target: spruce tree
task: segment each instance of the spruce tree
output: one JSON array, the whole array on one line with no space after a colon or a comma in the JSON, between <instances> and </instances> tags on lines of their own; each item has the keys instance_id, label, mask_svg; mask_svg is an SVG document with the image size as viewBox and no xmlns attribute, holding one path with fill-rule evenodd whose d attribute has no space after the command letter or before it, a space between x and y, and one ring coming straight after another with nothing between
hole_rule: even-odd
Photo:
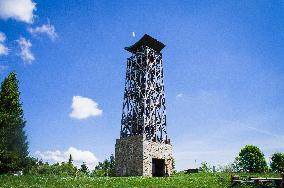
<instances>
[{"instance_id":1,"label":"spruce tree","mask_svg":"<svg viewBox=\"0 0 284 188\"><path fill-rule=\"evenodd\" d=\"M71 153L69 156L68 164L72 164L73 160Z\"/></svg>"},{"instance_id":2,"label":"spruce tree","mask_svg":"<svg viewBox=\"0 0 284 188\"><path fill-rule=\"evenodd\" d=\"M87 175L88 175L89 171L89 170L85 162L83 162L81 166L80 171Z\"/></svg>"},{"instance_id":3,"label":"spruce tree","mask_svg":"<svg viewBox=\"0 0 284 188\"><path fill-rule=\"evenodd\" d=\"M18 85L18 81L16 77L16 73L12 72L5 78L1 85L0 96L0 172L9 172L17 170L21 170L24 168L25 164L28 154L28 147L27 138L25 134L24 129L26 121L24 120L23 113L22 104L20 101L20 94Z\"/></svg>"},{"instance_id":4,"label":"spruce tree","mask_svg":"<svg viewBox=\"0 0 284 188\"><path fill-rule=\"evenodd\" d=\"M110 168L109 171L110 169L109 176L115 176L115 158L113 154L112 153L109 160L110 166Z\"/></svg>"}]
</instances>

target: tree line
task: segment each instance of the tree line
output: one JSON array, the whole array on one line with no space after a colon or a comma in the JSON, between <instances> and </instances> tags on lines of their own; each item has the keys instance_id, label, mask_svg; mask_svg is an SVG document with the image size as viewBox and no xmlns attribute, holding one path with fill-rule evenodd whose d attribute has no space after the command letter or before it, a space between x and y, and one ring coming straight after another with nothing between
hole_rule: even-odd
<instances>
[{"instance_id":1,"label":"tree line","mask_svg":"<svg viewBox=\"0 0 284 188\"><path fill-rule=\"evenodd\" d=\"M211 172L218 171L231 173L229 172L237 172L258 173L264 173L269 172L284 173L284 153L273 153L270 159L270 164L268 165L264 155L262 151L256 146L252 145L246 145L245 147L241 149L237 157L235 158L234 162L223 166L219 166L218 168L213 167L206 162L202 162L201 164L200 171L207 172Z\"/></svg>"},{"instance_id":2,"label":"tree line","mask_svg":"<svg viewBox=\"0 0 284 188\"><path fill-rule=\"evenodd\" d=\"M50 164L47 162L44 163L42 160L34 159L32 160L32 164L26 168L26 174L39 176L42 175L48 175L65 176L78 177L85 176L96 177L111 176L115 176L115 165L114 156L112 155L107 159L95 166L95 170L90 170L87 165L83 162L80 167L75 166L73 162L72 156L70 153L68 161L62 162L60 163Z\"/></svg>"},{"instance_id":3,"label":"tree line","mask_svg":"<svg viewBox=\"0 0 284 188\"><path fill-rule=\"evenodd\" d=\"M242 148L235 160L234 165L236 170L239 171L252 173L256 173L269 172L269 171L273 172L284 173L284 154L282 153L274 153L271 158L270 167L270 169L266 161L263 153L257 146L251 145L247 145L243 148Z\"/></svg>"}]
</instances>

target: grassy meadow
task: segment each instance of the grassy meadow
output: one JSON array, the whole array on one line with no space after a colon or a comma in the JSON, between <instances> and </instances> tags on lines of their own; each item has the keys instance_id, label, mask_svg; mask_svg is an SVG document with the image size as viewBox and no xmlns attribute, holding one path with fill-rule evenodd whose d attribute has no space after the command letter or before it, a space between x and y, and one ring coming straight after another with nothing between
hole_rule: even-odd
<instances>
[{"instance_id":1,"label":"grassy meadow","mask_svg":"<svg viewBox=\"0 0 284 188\"><path fill-rule=\"evenodd\" d=\"M185 187L200 188L204 187L215 188L230 187L230 173L198 173L196 174L184 174L176 175L169 177L156 178L138 177L75 177L45 176L31 176L27 175L23 176L7 176L9 175L0 176L0 187L7 188L28 188L26 187L35 188L44 188L67 187L65 188L78 187L84 188L93 187L156 187ZM276 174L257 174L251 175L249 176L262 177L280 177ZM249 186L241 186L244 187L251 187Z\"/></svg>"}]
</instances>

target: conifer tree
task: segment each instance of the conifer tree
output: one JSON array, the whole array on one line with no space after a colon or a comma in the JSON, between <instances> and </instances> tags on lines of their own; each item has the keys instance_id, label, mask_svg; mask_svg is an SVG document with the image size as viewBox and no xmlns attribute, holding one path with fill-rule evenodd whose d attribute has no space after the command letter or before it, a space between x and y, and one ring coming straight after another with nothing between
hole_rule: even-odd
<instances>
[{"instance_id":1,"label":"conifer tree","mask_svg":"<svg viewBox=\"0 0 284 188\"><path fill-rule=\"evenodd\" d=\"M109 160L110 166L110 168L109 171L110 169L109 176L115 176L115 158L113 154L112 153Z\"/></svg>"},{"instance_id":2,"label":"conifer tree","mask_svg":"<svg viewBox=\"0 0 284 188\"><path fill-rule=\"evenodd\" d=\"M80 171L87 175L89 172L89 170L85 162L83 162L81 166Z\"/></svg>"},{"instance_id":3,"label":"conifer tree","mask_svg":"<svg viewBox=\"0 0 284 188\"><path fill-rule=\"evenodd\" d=\"M28 155L28 147L27 138L25 134L24 129L26 121L24 120L23 113L22 105L20 101L20 94L18 86L18 81L16 77L16 73L12 72L5 78L1 85L0 96L0 172L8 172L23 169Z\"/></svg>"},{"instance_id":4,"label":"conifer tree","mask_svg":"<svg viewBox=\"0 0 284 188\"><path fill-rule=\"evenodd\" d=\"M72 164L73 160L71 153L69 156L68 163L68 164Z\"/></svg>"}]
</instances>

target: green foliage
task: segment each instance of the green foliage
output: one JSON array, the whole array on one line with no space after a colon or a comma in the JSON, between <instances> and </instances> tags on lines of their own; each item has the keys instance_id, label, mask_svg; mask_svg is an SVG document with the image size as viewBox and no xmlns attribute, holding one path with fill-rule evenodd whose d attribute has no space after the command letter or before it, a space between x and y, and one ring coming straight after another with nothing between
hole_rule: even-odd
<instances>
[{"instance_id":1,"label":"green foliage","mask_svg":"<svg viewBox=\"0 0 284 188\"><path fill-rule=\"evenodd\" d=\"M108 176L109 176L109 170L110 172L109 166L109 162L106 158L106 160L103 161L105 162L99 162L99 163L95 168L92 174L95 176L98 175L99 177Z\"/></svg>"},{"instance_id":2,"label":"green foliage","mask_svg":"<svg viewBox=\"0 0 284 188\"><path fill-rule=\"evenodd\" d=\"M106 175L106 174L105 170L99 169L97 169L93 171L91 175L93 177L105 177Z\"/></svg>"},{"instance_id":3,"label":"green foliage","mask_svg":"<svg viewBox=\"0 0 284 188\"><path fill-rule=\"evenodd\" d=\"M71 164L73 163L73 159L71 153L69 156L68 163Z\"/></svg>"},{"instance_id":4,"label":"green foliage","mask_svg":"<svg viewBox=\"0 0 284 188\"><path fill-rule=\"evenodd\" d=\"M85 174L88 175L89 174L89 170L86 164L85 163L84 161L83 164L81 166L80 171Z\"/></svg>"},{"instance_id":5,"label":"green foliage","mask_svg":"<svg viewBox=\"0 0 284 188\"><path fill-rule=\"evenodd\" d=\"M38 161L38 159L31 157L27 157L26 160L26 164L25 168L23 172L25 173L23 174L28 174L30 171L32 169L37 165Z\"/></svg>"},{"instance_id":6,"label":"green foliage","mask_svg":"<svg viewBox=\"0 0 284 188\"><path fill-rule=\"evenodd\" d=\"M67 187L65 188L74 187L78 188L109 187L107 188L116 187L134 187L138 188L143 187L158 187L162 188L166 187L170 188L174 187L176 188L180 187L207 188L224 188L231 187L230 178L231 173L195 173L193 174L188 174L186 175L182 174L169 177L150 178L148 177L94 177L82 176L74 177L52 176L31 176L29 175L17 177L11 176L0 176L0 187L35 187L55 188ZM258 177L279 177L279 174L249 174ZM235 174L241 176L242 176L243 174Z\"/></svg>"},{"instance_id":7,"label":"green foliage","mask_svg":"<svg viewBox=\"0 0 284 188\"><path fill-rule=\"evenodd\" d=\"M218 172L229 173L233 173L240 172L239 165L238 167L237 161L232 162L234 163L230 163L220 166L222 165L218 166L217 172L218 170Z\"/></svg>"},{"instance_id":8,"label":"green foliage","mask_svg":"<svg viewBox=\"0 0 284 188\"><path fill-rule=\"evenodd\" d=\"M74 176L74 177L78 175L78 171L76 167L71 163L67 163L63 162L61 164L57 163L50 165L47 163L43 163L41 160L33 159L31 167L27 170L26 174L33 175L38 175L36 176L42 175L46 176L47 175L56 175L65 177L70 176Z\"/></svg>"},{"instance_id":9,"label":"green foliage","mask_svg":"<svg viewBox=\"0 0 284 188\"><path fill-rule=\"evenodd\" d=\"M7 173L11 173L20 170L19 167L18 162L19 164L19 159L17 155L15 153L7 151L2 150L1 152L0 150L0 174Z\"/></svg>"},{"instance_id":10,"label":"green foliage","mask_svg":"<svg viewBox=\"0 0 284 188\"><path fill-rule=\"evenodd\" d=\"M115 176L115 159L113 154L111 154L109 161L109 176Z\"/></svg>"},{"instance_id":11,"label":"green foliage","mask_svg":"<svg viewBox=\"0 0 284 188\"><path fill-rule=\"evenodd\" d=\"M76 176L77 168L71 163L72 164L62 162L61 165L57 165L54 169L53 175L54 174L66 176ZM54 165L51 166L54 167Z\"/></svg>"},{"instance_id":12,"label":"green foliage","mask_svg":"<svg viewBox=\"0 0 284 188\"><path fill-rule=\"evenodd\" d=\"M0 156L1 172L3 173L12 172L16 170L23 170L26 165L28 153L28 145L26 136L24 130L25 125L25 121L23 115L22 105L20 101L20 94L18 86L18 81L15 72L12 72L5 78L1 85L0 98Z\"/></svg>"},{"instance_id":13,"label":"green foliage","mask_svg":"<svg viewBox=\"0 0 284 188\"><path fill-rule=\"evenodd\" d=\"M259 173L267 171L268 167L264 157L264 155L258 147L251 145L246 145L240 152L238 156L236 158L236 163L240 171L242 171L252 173Z\"/></svg>"},{"instance_id":14,"label":"green foliage","mask_svg":"<svg viewBox=\"0 0 284 188\"><path fill-rule=\"evenodd\" d=\"M231 173L236 172L234 170L233 163L228 163L230 164L221 165L223 166L218 166L218 170L217 171L225 173Z\"/></svg>"},{"instance_id":15,"label":"green foliage","mask_svg":"<svg viewBox=\"0 0 284 188\"><path fill-rule=\"evenodd\" d=\"M273 172L284 173L284 153L274 153L271 158L271 169Z\"/></svg>"},{"instance_id":16,"label":"green foliage","mask_svg":"<svg viewBox=\"0 0 284 188\"><path fill-rule=\"evenodd\" d=\"M93 176L101 177L104 176L115 176L115 159L112 153L110 157L110 158L103 161L105 162L99 162L99 163L95 168L95 169L92 173Z\"/></svg>"},{"instance_id":17,"label":"green foliage","mask_svg":"<svg viewBox=\"0 0 284 188\"><path fill-rule=\"evenodd\" d=\"M206 162L202 162L201 164L200 171L208 173L208 172L212 172L213 170L211 166Z\"/></svg>"},{"instance_id":18,"label":"green foliage","mask_svg":"<svg viewBox=\"0 0 284 188\"><path fill-rule=\"evenodd\" d=\"M174 158L172 156L172 173L175 174L177 173L176 168L176 162Z\"/></svg>"}]
</instances>

